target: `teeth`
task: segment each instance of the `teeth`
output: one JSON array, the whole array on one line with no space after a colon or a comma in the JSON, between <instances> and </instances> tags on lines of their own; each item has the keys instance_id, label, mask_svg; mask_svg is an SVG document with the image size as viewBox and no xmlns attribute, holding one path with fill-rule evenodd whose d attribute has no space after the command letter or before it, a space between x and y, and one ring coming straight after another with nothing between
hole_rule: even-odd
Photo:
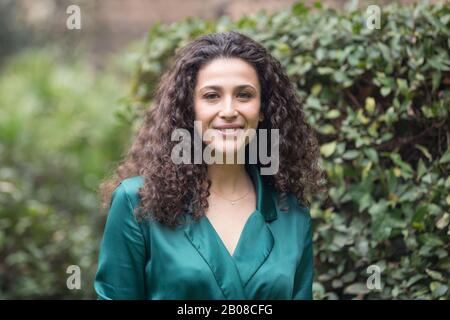
<instances>
[{"instance_id":1,"label":"teeth","mask_svg":"<svg viewBox=\"0 0 450 320\"><path fill-rule=\"evenodd\" d=\"M240 134L243 130L242 128L238 127L234 128L229 128L215 129L218 130L222 135L229 136L236 136Z\"/></svg>"}]
</instances>

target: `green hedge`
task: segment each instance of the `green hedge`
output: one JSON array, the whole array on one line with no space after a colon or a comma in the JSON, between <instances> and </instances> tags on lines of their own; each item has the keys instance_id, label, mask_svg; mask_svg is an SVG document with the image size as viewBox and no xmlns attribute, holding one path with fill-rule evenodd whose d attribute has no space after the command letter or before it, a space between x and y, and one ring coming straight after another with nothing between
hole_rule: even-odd
<instances>
[{"instance_id":1,"label":"green hedge","mask_svg":"<svg viewBox=\"0 0 450 320\"><path fill-rule=\"evenodd\" d=\"M444 4L401 7L393 5L382 7L381 28L373 30L366 28L366 9L339 12L316 5L313 10L298 2L289 9L270 15L263 12L233 22L225 17L214 22L191 18L169 25L157 24L151 28L133 85L133 93L129 98L129 112L123 114L137 122L144 108L148 106L158 80L178 48L199 35L219 31L238 30L261 42L282 62L305 103L305 110L320 139L322 156L331 186L328 195L318 198L311 207L314 223L314 243L316 267L314 294L317 299L367 298L372 299L427 299L450 298L449 281L450 259L449 255L450 155L449 109L450 61L449 57L450 35L450 8ZM368 290L366 284L368 276L367 267L374 264L381 268L381 290Z\"/></svg>"}]
</instances>

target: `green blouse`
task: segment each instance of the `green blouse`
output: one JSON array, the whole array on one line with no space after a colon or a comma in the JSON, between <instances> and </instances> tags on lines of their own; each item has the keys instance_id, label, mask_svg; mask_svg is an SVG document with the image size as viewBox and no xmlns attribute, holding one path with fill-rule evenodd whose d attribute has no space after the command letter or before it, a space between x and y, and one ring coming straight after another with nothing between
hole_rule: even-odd
<instances>
[{"instance_id":1,"label":"green blouse","mask_svg":"<svg viewBox=\"0 0 450 320\"><path fill-rule=\"evenodd\" d=\"M202 217L197 223L189 214L185 215L187 223L173 229L154 220L137 221L132 211L139 203L138 191L143 182L143 176L137 176L124 179L114 191L100 249L97 272L95 277L94 286L98 299L162 299L167 300L182 299L191 300L198 299L259 300L282 299L312 299L313 261L311 220L308 207L301 207L292 193L288 195L289 211L282 212L276 203L276 190L264 182L256 165L250 165L247 169L256 188L257 196L256 210L248 217L232 256L227 249L207 217Z\"/></svg>"}]
</instances>

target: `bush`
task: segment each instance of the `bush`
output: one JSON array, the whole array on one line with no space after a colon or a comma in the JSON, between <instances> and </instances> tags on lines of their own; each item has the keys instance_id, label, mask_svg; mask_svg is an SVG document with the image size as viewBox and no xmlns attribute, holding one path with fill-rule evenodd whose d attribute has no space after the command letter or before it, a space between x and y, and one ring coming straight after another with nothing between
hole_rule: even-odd
<instances>
[{"instance_id":1,"label":"bush","mask_svg":"<svg viewBox=\"0 0 450 320\"><path fill-rule=\"evenodd\" d=\"M284 65L304 103L309 122L314 126L321 143L321 151L331 187L327 197L320 197L312 206L316 268L314 294L316 299L358 298L381 299L449 299L449 237L450 177L449 87L450 83L449 37L450 8L443 4L400 7L393 5L382 8L381 29L370 30L366 26L366 16L363 10L340 12L319 7L311 9L298 2L292 8L269 15L263 12L233 22L224 17L215 22L191 18L170 25L156 24L149 32L145 50L136 73L130 104L136 122L151 101L157 82L178 48L199 35L218 31L239 30L265 45ZM366 284L370 265L377 265L381 273L381 290L369 290Z\"/></svg>"},{"instance_id":2,"label":"bush","mask_svg":"<svg viewBox=\"0 0 450 320\"><path fill-rule=\"evenodd\" d=\"M0 299L22 298L95 298L92 283L96 267L98 249L105 216L101 216L96 188L122 154L129 137L129 127L114 116L115 111L120 109L117 99L119 93L126 94L120 89L118 77L110 69L99 74L88 66L84 57L74 61L65 61L57 50L48 48L26 51L8 60L0 77ZM78 265L81 269L81 290L69 290L66 286L68 265Z\"/></svg>"}]
</instances>

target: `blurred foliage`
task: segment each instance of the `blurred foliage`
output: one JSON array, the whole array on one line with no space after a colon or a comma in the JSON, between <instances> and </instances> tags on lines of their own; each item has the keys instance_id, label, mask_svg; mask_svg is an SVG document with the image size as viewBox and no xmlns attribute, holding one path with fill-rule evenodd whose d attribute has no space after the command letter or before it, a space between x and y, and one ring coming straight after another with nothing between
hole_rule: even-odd
<instances>
[{"instance_id":1,"label":"blurred foliage","mask_svg":"<svg viewBox=\"0 0 450 320\"><path fill-rule=\"evenodd\" d=\"M57 43L60 48L65 48L65 55L70 55L74 52L78 52L73 48L89 45L89 43L95 41L96 34L104 32L105 28L104 24L100 21L94 21L97 11L97 5L98 1L84 0L42 0L36 1L20 0L0 0L0 67L7 57L19 53L22 49L47 46ZM67 16L66 10L69 6L74 4L83 8L82 19L85 25L83 32L74 32L66 27L65 23Z\"/></svg>"},{"instance_id":2,"label":"blurred foliage","mask_svg":"<svg viewBox=\"0 0 450 320\"><path fill-rule=\"evenodd\" d=\"M56 48L26 50L9 59L0 73L0 298L94 298L92 283L97 261L97 252L105 216L101 216L96 190L100 182L113 168L114 163L121 158L130 135L130 125L118 120L116 114L122 107L122 102L117 99L126 93L120 79L126 78L117 61L111 63L119 69L95 70L90 68L85 57L70 61ZM81 290L69 290L66 286L66 270L69 265L78 265L81 269ZM120 64L127 60L125 56L120 56Z\"/></svg>"},{"instance_id":3,"label":"blurred foliage","mask_svg":"<svg viewBox=\"0 0 450 320\"><path fill-rule=\"evenodd\" d=\"M5 0L0 2L0 66L7 55L12 54L18 50L31 40L31 30L27 29L22 26L19 27L21 21L18 21L17 17L18 15L18 7L16 1L12 0Z\"/></svg>"},{"instance_id":4,"label":"blurred foliage","mask_svg":"<svg viewBox=\"0 0 450 320\"><path fill-rule=\"evenodd\" d=\"M372 30L366 27L366 11L352 8L340 13L317 4L312 9L299 2L289 9L272 14L261 12L233 22L225 17L215 22L191 18L168 25L157 24L151 28L135 80L127 119L137 121L152 98L158 80L178 49L199 35L219 31L238 30L261 42L283 64L305 103L305 110L319 137L323 162L331 184L329 194L313 204L311 211L314 221L314 237L316 268L314 295L316 299L446 299L450 298L449 285L450 259L449 255L450 179L450 134L449 130L450 80L449 36L450 7L442 3L434 5L423 4L401 7L392 5L381 8L381 28ZM374 263L381 271L381 290L369 290L366 285L369 275L367 268Z\"/></svg>"}]
</instances>

